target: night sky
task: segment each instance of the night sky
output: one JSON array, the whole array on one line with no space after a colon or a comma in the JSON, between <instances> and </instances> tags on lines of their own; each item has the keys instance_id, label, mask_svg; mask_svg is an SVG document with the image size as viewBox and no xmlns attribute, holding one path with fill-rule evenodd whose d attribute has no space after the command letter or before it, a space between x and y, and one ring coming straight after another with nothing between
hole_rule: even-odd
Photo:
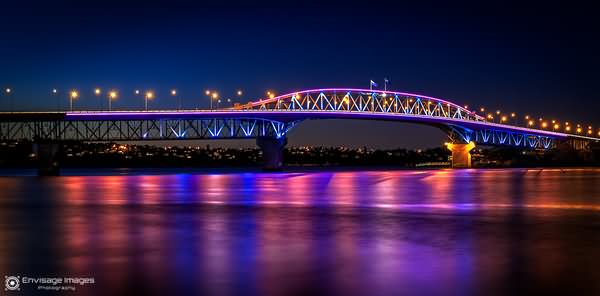
<instances>
[{"instance_id":1,"label":"night sky","mask_svg":"<svg viewBox=\"0 0 600 296\"><path fill-rule=\"evenodd\" d=\"M279 94L309 88L334 87L368 87L370 78L382 84L384 76L392 79L391 89L439 97L476 108L483 106L490 109L600 126L597 113L600 108L600 54L600 20L592 6L563 7L544 3L523 5L491 4L451 4L403 5L371 1L355 5L344 2L326 3L281 4L238 3L221 1L222 5L208 5L178 1L153 2L97 1L2 1L0 9L0 87L11 87L15 110L57 110L57 101L50 93L56 87L62 95L60 103L64 109L68 103L65 91L75 88L83 94L75 108L106 108L106 97L98 98L93 95L92 88L117 89L121 96L113 105L115 109L143 108L143 98L134 96L133 89L155 90L159 98L151 103L151 108L175 108L178 104L167 94L171 88L176 88L185 108L208 108L208 100L203 93L205 89L216 89L225 97L235 98L236 89L244 90L243 102L263 96L268 89ZM304 123L290 134L290 144L339 145L382 147L437 147L445 140L443 134L434 128L395 123L340 121L314 121ZM9 110L9 100L3 95L1 109Z\"/></svg>"}]
</instances>

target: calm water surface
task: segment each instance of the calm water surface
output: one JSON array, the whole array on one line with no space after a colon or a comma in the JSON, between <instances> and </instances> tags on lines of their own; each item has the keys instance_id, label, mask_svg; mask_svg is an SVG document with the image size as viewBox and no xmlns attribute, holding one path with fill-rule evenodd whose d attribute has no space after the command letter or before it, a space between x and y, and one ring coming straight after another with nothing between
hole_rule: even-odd
<instances>
[{"instance_id":1,"label":"calm water surface","mask_svg":"<svg viewBox=\"0 0 600 296\"><path fill-rule=\"evenodd\" d=\"M477 295L542 294L600 295L600 169L507 169L497 170L324 171L279 173L229 172L217 173L139 172L122 176L117 172L87 172L84 176L38 177L0 177L0 275L95 277L95 284L78 289L77 294L114 295L128 293L134 294L289 295L337 294L348 295Z\"/></svg>"}]
</instances>

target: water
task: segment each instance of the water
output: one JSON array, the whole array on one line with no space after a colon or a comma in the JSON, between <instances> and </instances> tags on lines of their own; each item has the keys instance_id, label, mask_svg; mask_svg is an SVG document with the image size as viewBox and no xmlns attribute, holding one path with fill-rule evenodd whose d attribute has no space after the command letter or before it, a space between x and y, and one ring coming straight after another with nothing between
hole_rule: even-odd
<instances>
[{"instance_id":1,"label":"water","mask_svg":"<svg viewBox=\"0 0 600 296\"><path fill-rule=\"evenodd\" d=\"M336 294L349 295L492 295L548 293L600 295L600 169L505 169L485 170L322 171L279 173L231 172L185 174L178 171L139 172L133 171L89 172L86 176L38 177L0 177L0 275L94 277L95 284L78 288L77 294L135 294L288 295ZM36 292L36 285L21 285L22 291Z\"/></svg>"}]
</instances>

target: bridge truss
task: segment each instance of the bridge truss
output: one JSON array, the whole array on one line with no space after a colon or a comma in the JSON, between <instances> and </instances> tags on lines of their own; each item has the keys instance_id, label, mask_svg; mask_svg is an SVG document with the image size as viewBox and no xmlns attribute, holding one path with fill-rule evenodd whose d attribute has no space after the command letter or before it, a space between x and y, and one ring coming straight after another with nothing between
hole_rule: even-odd
<instances>
[{"instance_id":1,"label":"bridge truss","mask_svg":"<svg viewBox=\"0 0 600 296\"><path fill-rule=\"evenodd\" d=\"M545 149L554 147L559 133L546 133L529 129L519 128L506 129L507 125L496 124L487 122L485 118L468 109L453 103L437 98L406 93L353 89L324 89L298 92L274 98L247 104L239 108L246 110L279 111L319 112L344 112L400 115L400 120L411 121L417 121L421 120L431 125L437 126L446 132L452 142L460 142L467 143L471 141L486 145L506 145L526 148Z\"/></svg>"},{"instance_id":2,"label":"bridge truss","mask_svg":"<svg viewBox=\"0 0 600 296\"><path fill-rule=\"evenodd\" d=\"M202 139L210 139L225 138L236 139L266 137L273 138L282 138L297 123L296 121L284 122L262 119L245 118L223 119L159 119L137 120L78 120L56 121L16 121L0 122L0 139L58 140L93 141L122 141L155 140Z\"/></svg>"}]
</instances>

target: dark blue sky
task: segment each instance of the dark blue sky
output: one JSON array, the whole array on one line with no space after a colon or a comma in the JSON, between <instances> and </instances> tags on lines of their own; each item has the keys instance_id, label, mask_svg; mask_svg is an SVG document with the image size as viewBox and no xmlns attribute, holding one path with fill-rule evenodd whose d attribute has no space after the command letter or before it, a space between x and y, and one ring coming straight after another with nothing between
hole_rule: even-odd
<instances>
[{"instance_id":1,"label":"dark blue sky","mask_svg":"<svg viewBox=\"0 0 600 296\"><path fill-rule=\"evenodd\" d=\"M132 108L143 105L143 100L132 95L134 89L153 89L159 94L153 108L173 108L177 104L167 95L170 88L177 88L185 107L206 107L209 103L202 93L206 89L217 89L225 96L233 95L239 87L245 91L244 101L261 96L268 89L281 93L309 88L328 87L367 87L370 79L381 82L384 76L392 79L392 89L442 97L458 103L598 125L600 66L599 21L592 6L556 6L544 2L537 4L450 4L405 5L371 1L354 5L346 2L289 3L281 4L224 2L220 5L206 5L184 1L43 1L3 1L0 11L0 85L12 87L14 104L19 109L41 109L56 108L56 101L49 95L52 87L64 91L75 87L83 93L77 107L98 108L106 102L91 95L94 87L119 89L122 97L114 104L115 108ZM431 128L387 123L331 121L303 124L291 136L291 144L340 144L394 147L436 146L444 141L442 134ZM9 105L5 96L1 108L7 109Z\"/></svg>"}]
</instances>

